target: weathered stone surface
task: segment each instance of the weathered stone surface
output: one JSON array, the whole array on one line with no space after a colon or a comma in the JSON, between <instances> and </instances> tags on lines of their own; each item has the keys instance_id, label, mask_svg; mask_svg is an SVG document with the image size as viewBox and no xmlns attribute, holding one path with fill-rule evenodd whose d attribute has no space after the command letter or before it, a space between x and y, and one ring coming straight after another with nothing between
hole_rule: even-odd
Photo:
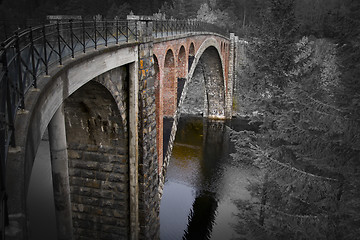
<instances>
[{"instance_id":1,"label":"weathered stone surface","mask_svg":"<svg viewBox=\"0 0 360 240\"><path fill-rule=\"evenodd\" d=\"M125 124L127 115L126 69L120 68L100 76L94 79L102 84L91 82L72 95L66 102L65 106L67 130L67 136L69 155L70 178L74 233L76 239L92 237L91 239L116 239L129 237L129 183L127 153L128 143Z\"/></svg>"},{"instance_id":2,"label":"weathered stone surface","mask_svg":"<svg viewBox=\"0 0 360 240\"><path fill-rule=\"evenodd\" d=\"M153 47L153 42L147 42L149 43L140 44L140 49L144 51L143 54L139 56L139 69L141 69L139 79L139 111L139 163L138 167L139 177L139 222L140 226L139 239L159 239L159 206L160 202L158 196L158 161L157 152L154 150L150 152L148 151L156 145L156 133L157 129L153 125L156 121L156 103L154 98L155 94L155 88L154 84L156 76L152 75L155 73L154 68L153 55L152 51ZM152 192L157 197L149 198ZM145 187L146 185L150 186L150 185L155 187ZM155 175L151 174L155 170ZM153 222L149 220L153 218Z\"/></svg>"}]
</instances>

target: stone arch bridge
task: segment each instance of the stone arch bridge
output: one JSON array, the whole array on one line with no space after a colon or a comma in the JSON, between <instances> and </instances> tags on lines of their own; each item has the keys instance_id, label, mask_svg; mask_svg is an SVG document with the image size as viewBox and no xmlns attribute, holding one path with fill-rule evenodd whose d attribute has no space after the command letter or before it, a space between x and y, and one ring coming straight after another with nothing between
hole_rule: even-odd
<instances>
[{"instance_id":1,"label":"stone arch bridge","mask_svg":"<svg viewBox=\"0 0 360 240\"><path fill-rule=\"evenodd\" d=\"M4 239L26 239L29 235L26 199L32 167L40 141L46 130L49 135L58 239L159 239L159 206L163 182L175 135L181 107L194 72L198 67L204 72L207 108L203 116L216 119L227 119L232 117L232 93L235 69L237 37L230 33L230 39L210 25L191 21L154 21L147 17L132 16L127 21L105 22L77 22L57 23L29 29L18 33L4 43L1 51L0 94L1 194L1 234Z\"/></svg>"}]
</instances>

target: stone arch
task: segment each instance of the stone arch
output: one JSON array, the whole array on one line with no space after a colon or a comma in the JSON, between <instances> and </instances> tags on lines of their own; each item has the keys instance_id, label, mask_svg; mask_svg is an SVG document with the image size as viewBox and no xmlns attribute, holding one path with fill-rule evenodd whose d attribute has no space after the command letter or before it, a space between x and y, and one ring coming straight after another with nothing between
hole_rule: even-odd
<instances>
[{"instance_id":1,"label":"stone arch","mask_svg":"<svg viewBox=\"0 0 360 240\"><path fill-rule=\"evenodd\" d=\"M225 90L223 74L223 70L219 53L216 48L211 46L206 49L202 55L199 61L200 62L198 67L202 68L203 73L204 75L206 91L206 95L207 109L204 110L209 118L225 118Z\"/></svg>"},{"instance_id":2,"label":"stone arch","mask_svg":"<svg viewBox=\"0 0 360 240\"><path fill-rule=\"evenodd\" d=\"M26 206L26 198L34 159L42 137L51 120L66 98L95 77L116 68L130 63L134 65L137 58L137 53L133 51L133 47L123 46L115 46L90 53L65 63L61 68L57 67L50 70L50 77L38 78L38 90L29 92L25 97L26 107L24 114L16 116L16 129L15 136L17 144L17 150L9 151L7 169L7 184L12 184L7 187L9 196L8 207L9 213L12 217L10 221L10 226L16 226L20 229L15 233L17 238L25 238L29 235L28 228L28 216ZM126 111L122 112L125 108L121 102L119 95L117 83L113 83L109 82L110 89L108 89L115 101L120 112L119 118L125 117L121 122L126 123ZM23 173L20 178L19 172Z\"/></svg>"},{"instance_id":3,"label":"stone arch","mask_svg":"<svg viewBox=\"0 0 360 240\"><path fill-rule=\"evenodd\" d=\"M129 182L128 141L118 107L111 93L102 84L92 80L84 85L67 98L64 105L66 128L66 133L69 157L69 177L71 189L71 199L74 235L75 238L87 237L86 232L91 232L95 240L107 236L103 231L106 227L109 236L120 238L128 238L129 228L129 205ZM120 220L117 216L125 216ZM117 214L113 213L116 208Z\"/></svg>"},{"instance_id":4,"label":"stone arch","mask_svg":"<svg viewBox=\"0 0 360 240\"><path fill-rule=\"evenodd\" d=\"M164 78L163 87L164 95L163 101L167 104L164 104L164 116L171 117L175 114L176 109L177 105L177 83L175 67L176 67L175 58L173 51L170 49L168 49L165 56L164 65Z\"/></svg>"}]
</instances>

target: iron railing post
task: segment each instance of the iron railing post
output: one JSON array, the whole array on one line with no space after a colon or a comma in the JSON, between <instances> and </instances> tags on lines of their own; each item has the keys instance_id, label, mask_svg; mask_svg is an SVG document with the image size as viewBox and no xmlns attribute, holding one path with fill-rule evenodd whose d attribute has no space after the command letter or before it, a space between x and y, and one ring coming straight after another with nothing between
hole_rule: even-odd
<instances>
[{"instance_id":1,"label":"iron railing post","mask_svg":"<svg viewBox=\"0 0 360 240\"><path fill-rule=\"evenodd\" d=\"M123 36L126 38L126 42L129 42L130 35L131 31L129 27L129 20L127 20L126 23L125 27L126 25L126 32L127 33L123 34L128 36ZM136 40L136 36L135 37L135 42ZM135 24L136 26L136 21ZM136 31L135 34L136 35Z\"/></svg>"},{"instance_id":2,"label":"iron railing post","mask_svg":"<svg viewBox=\"0 0 360 240\"><path fill-rule=\"evenodd\" d=\"M46 75L48 75L48 65L47 52L46 43L47 45L46 38L46 32L45 25L43 25L43 41L44 57L44 62Z\"/></svg>"},{"instance_id":3,"label":"iron railing post","mask_svg":"<svg viewBox=\"0 0 360 240\"><path fill-rule=\"evenodd\" d=\"M8 65L6 53L6 49L4 47L3 49L3 53L1 61L3 65L4 76L6 83L6 85L5 83L7 89L6 92L6 99L8 122L8 128L11 129L9 146L10 145L13 147L15 147L15 139L14 134L12 134L14 131L14 117L15 105L15 101L12 105L12 100L10 94L10 84L9 82L10 80L8 76Z\"/></svg>"},{"instance_id":4,"label":"iron railing post","mask_svg":"<svg viewBox=\"0 0 360 240\"><path fill-rule=\"evenodd\" d=\"M73 31L72 20L69 20L70 31L70 35L71 47L72 58L74 58L74 49L73 36L74 38L73 34L74 35Z\"/></svg>"},{"instance_id":5,"label":"iron railing post","mask_svg":"<svg viewBox=\"0 0 360 240\"><path fill-rule=\"evenodd\" d=\"M170 22L168 22L170 21L166 22L166 30L167 36L169 36L169 32L171 31L169 31L171 27L170 26Z\"/></svg>"},{"instance_id":6,"label":"iron railing post","mask_svg":"<svg viewBox=\"0 0 360 240\"><path fill-rule=\"evenodd\" d=\"M117 18L116 20L116 44L118 44L119 40L119 22Z\"/></svg>"},{"instance_id":7,"label":"iron railing post","mask_svg":"<svg viewBox=\"0 0 360 240\"><path fill-rule=\"evenodd\" d=\"M176 20L176 34L179 34L179 22L180 21Z\"/></svg>"},{"instance_id":8,"label":"iron railing post","mask_svg":"<svg viewBox=\"0 0 360 240\"><path fill-rule=\"evenodd\" d=\"M164 33L164 29L163 20L161 22L161 37L163 37Z\"/></svg>"},{"instance_id":9,"label":"iron railing post","mask_svg":"<svg viewBox=\"0 0 360 240\"><path fill-rule=\"evenodd\" d=\"M155 23L154 26L155 33L155 37L157 37L157 20L155 20L154 23Z\"/></svg>"},{"instance_id":10,"label":"iron railing post","mask_svg":"<svg viewBox=\"0 0 360 240\"><path fill-rule=\"evenodd\" d=\"M82 19L82 33L83 47L83 53L87 52L86 51L86 38L85 40L86 31L84 19Z\"/></svg>"},{"instance_id":11,"label":"iron railing post","mask_svg":"<svg viewBox=\"0 0 360 240\"><path fill-rule=\"evenodd\" d=\"M57 37L58 43L59 59L59 64L62 65L62 61L61 50L61 45L60 30L59 21L57 21Z\"/></svg>"},{"instance_id":12,"label":"iron railing post","mask_svg":"<svg viewBox=\"0 0 360 240\"><path fill-rule=\"evenodd\" d=\"M96 33L97 29L96 19L94 19L94 39L95 49L97 49L97 31Z\"/></svg>"},{"instance_id":13,"label":"iron railing post","mask_svg":"<svg viewBox=\"0 0 360 240\"><path fill-rule=\"evenodd\" d=\"M171 34L172 35L174 35L174 24L175 20L174 20L170 22Z\"/></svg>"},{"instance_id":14,"label":"iron railing post","mask_svg":"<svg viewBox=\"0 0 360 240\"><path fill-rule=\"evenodd\" d=\"M32 68L32 72L34 83L33 81L33 85L36 89L37 87L37 77L35 65L34 47L33 36L33 32L31 26L29 31L30 39L30 48L31 54Z\"/></svg>"},{"instance_id":15,"label":"iron railing post","mask_svg":"<svg viewBox=\"0 0 360 240\"><path fill-rule=\"evenodd\" d=\"M105 46L106 48L108 44L108 40L107 33L108 33L107 28L107 21L106 18L104 22L105 26Z\"/></svg>"},{"instance_id":16,"label":"iron railing post","mask_svg":"<svg viewBox=\"0 0 360 240\"><path fill-rule=\"evenodd\" d=\"M25 108L24 97L24 89L22 77L21 60L21 53L19 43L19 36L17 31L15 34L16 41L15 39L15 43L16 54L17 70L18 80L20 95L20 108L24 109Z\"/></svg>"}]
</instances>

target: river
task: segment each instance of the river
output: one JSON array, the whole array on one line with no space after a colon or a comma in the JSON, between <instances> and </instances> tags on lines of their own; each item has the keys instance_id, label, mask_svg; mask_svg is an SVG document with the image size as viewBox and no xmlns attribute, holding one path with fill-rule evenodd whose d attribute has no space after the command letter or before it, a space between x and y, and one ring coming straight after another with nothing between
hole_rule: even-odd
<instances>
[{"instance_id":1,"label":"river","mask_svg":"<svg viewBox=\"0 0 360 240\"><path fill-rule=\"evenodd\" d=\"M160 232L162 240L171 239L232 239L242 237L237 231L240 211L235 203L239 200L252 202L258 199L253 199L248 189L249 182L255 181L254 176L255 170L233 159L230 154L235 151L230 139L230 127L239 130L250 128L245 121L237 119L226 122L208 121L200 117L189 117L180 118L171 159L168 168L160 209Z\"/></svg>"}]
</instances>

